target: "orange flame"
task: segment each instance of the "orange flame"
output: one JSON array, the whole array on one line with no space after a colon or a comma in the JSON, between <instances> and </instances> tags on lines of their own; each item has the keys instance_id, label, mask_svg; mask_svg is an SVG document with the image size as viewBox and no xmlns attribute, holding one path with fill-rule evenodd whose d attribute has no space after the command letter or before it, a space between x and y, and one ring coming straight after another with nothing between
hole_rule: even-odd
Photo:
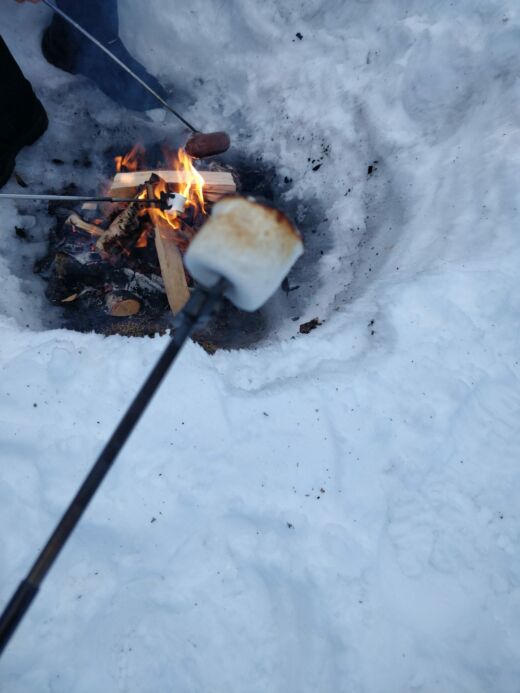
<instances>
[{"instance_id":1,"label":"orange flame","mask_svg":"<svg viewBox=\"0 0 520 693\"><path fill-rule=\"evenodd\" d=\"M176 214L169 214L156 206L151 206L145 210L149 215L155 226L164 228L166 226L174 230L180 229L181 224ZM161 193L164 192L168 192L168 187L164 180L160 180L154 187L153 193L155 199L160 199Z\"/></svg>"},{"instance_id":2,"label":"orange flame","mask_svg":"<svg viewBox=\"0 0 520 693\"><path fill-rule=\"evenodd\" d=\"M147 246L148 242L148 230L145 229L141 234L135 245L136 248L144 248Z\"/></svg>"},{"instance_id":3,"label":"orange flame","mask_svg":"<svg viewBox=\"0 0 520 693\"><path fill-rule=\"evenodd\" d=\"M181 183L176 187L178 192L186 198L186 208L192 208L195 214L201 213L206 214L204 195L204 179L194 166L192 158L181 148L176 153L165 149L163 153L169 168L180 173ZM143 207L140 214L148 214L156 227L161 233L166 234L173 232L177 233L181 228L182 224L177 214L170 214L155 206ZM145 150L142 144L136 144L128 154L115 157L116 172L146 170ZM155 199L160 199L161 193L171 192L172 188L161 179L154 187L153 194ZM148 239L148 232L144 230L135 246L139 248L145 247ZM144 189L137 197L143 199L148 193ZM183 242L179 236L179 242Z\"/></svg>"},{"instance_id":4,"label":"orange flame","mask_svg":"<svg viewBox=\"0 0 520 693\"><path fill-rule=\"evenodd\" d=\"M177 153L178 166L174 167L184 175L184 184L180 191L183 196L187 198L187 205L199 207L201 212L205 214L205 207L203 191L204 184L204 180L200 173L193 166L193 160L181 147Z\"/></svg>"},{"instance_id":5,"label":"orange flame","mask_svg":"<svg viewBox=\"0 0 520 693\"><path fill-rule=\"evenodd\" d=\"M196 212L200 211L202 214L206 214L203 190L204 184L204 180L200 174L193 165L192 159L183 149L179 149L176 155L165 151L165 156L171 168L177 171L181 174L182 183L179 186L179 191L186 199L186 207L194 207ZM156 207L152 207L147 210L153 222L162 227L168 226L172 229L176 230L181 227L180 221L176 214L169 214ZM162 192L169 192L168 186L162 179L154 188L154 198L159 199Z\"/></svg>"},{"instance_id":6,"label":"orange flame","mask_svg":"<svg viewBox=\"0 0 520 693\"><path fill-rule=\"evenodd\" d=\"M139 169L144 164L145 150L144 146L139 143L134 146L130 152L123 156L116 156L114 160L115 162L117 172L124 170L133 172Z\"/></svg>"}]
</instances>

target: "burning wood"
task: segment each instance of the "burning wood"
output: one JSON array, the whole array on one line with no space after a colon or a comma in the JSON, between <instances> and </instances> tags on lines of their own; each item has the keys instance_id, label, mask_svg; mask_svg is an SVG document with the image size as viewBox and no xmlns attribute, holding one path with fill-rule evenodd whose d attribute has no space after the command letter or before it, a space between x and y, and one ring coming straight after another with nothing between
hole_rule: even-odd
<instances>
[{"instance_id":1,"label":"burning wood","mask_svg":"<svg viewBox=\"0 0 520 693\"><path fill-rule=\"evenodd\" d=\"M150 170L118 173L115 177L110 190L111 195L123 197L134 195L141 185L146 183L154 173L165 182L167 186L174 186L182 188L189 184L190 176L185 171L169 170ZM215 201L228 194L234 194L236 190L236 184L231 173L218 171L201 171L200 175L202 179L204 198L209 201Z\"/></svg>"},{"instance_id":2,"label":"burning wood","mask_svg":"<svg viewBox=\"0 0 520 693\"><path fill-rule=\"evenodd\" d=\"M170 307L174 315L180 311L188 301L190 294L186 278L185 270L180 252L174 237L173 231L169 225L165 221L158 218L155 222L155 243L166 293Z\"/></svg>"},{"instance_id":3,"label":"burning wood","mask_svg":"<svg viewBox=\"0 0 520 693\"><path fill-rule=\"evenodd\" d=\"M130 250L137 242L141 234L141 226L139 217L142 207L136 203L130 203L112 222L106 231L104 231L96 243L96 250L109 254L119 254L125 250Z\"/></svg>"},{"instance_id":4,"label":"burning wood","mask_svg":"<svg viewBox=\"0 0 520 693\"><path fill-rule=\"evenodd\" d=\"M51 248L46 271L49 281L47 294L51 301L63 308L66 324L74 329L99 331L105 334L153 334L171 327L171 315L179 312L188 300L193 283L183 264L183 254L208 216L214 200L237 190L234 175L227 170L197 171L185 153L174 160L167 160L170 169L162 165L154 169L143 164L143 152L137 148L129 155L118 160L118 168L132 169L119 172L110 184L113 197L133 197L142 201L117 206L107 202L82 205L61 222L51 240ZM209 329L197 339L210 349L220 337ZM161 204L150 206L142 203L144 199L158 200ZM256 322L246 338L255 341ZM180 195L178 200L166 200L164 196L173 193ZM230 327L229 309L224 322L228 331ZM241 327L245 318L240 317Z\"/></svg>"}]
</instances>

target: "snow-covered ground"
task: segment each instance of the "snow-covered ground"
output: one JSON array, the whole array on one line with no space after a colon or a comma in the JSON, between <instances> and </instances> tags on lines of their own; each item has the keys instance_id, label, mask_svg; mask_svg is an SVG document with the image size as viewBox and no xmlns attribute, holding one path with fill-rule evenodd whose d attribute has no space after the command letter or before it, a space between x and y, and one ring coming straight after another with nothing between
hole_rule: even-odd
<instances>
[{"instance_id":1,"label":"snow-covered ground","mask_svg":"<svg viewBox=\"0 0 520 693\"><path fill-rule=\"evenodd\" d=\"M258 156L291 180L281 201L298 214L311 254L294 270L302 289L274 299L269 310L285 317L257 349L207 355L199 346L188 345L59 560L0 663L0 689L7 692L177 692L514 693L520 686L520 529L519 246L520 166L520 10L516 2L396 0L265 0L194 0L184 5L163 0L120 0L123 36L149 68L180 94L171 98L202 128L224 127L234 136L235 150ZM165 339L105 338L63 331L30 267L43 250L50 220L39 207L4 203L0 213L0 446L0 604L6 603L165 343ZM3 2L0 11L1 30L49 110L52 126L37 146L19 156L18 171L36 192L75 180L90 190L97 185L104 149L170 135L174 146L184 138L177 125L119 111L87 81L55 71L39 55L38 40L50 13L43 7ZM299 335L298 324L316 316L325 322L309 335ZM29 229L30 242L15 237L14 225ZM87 154L93 166L75 164Z\"/></svg>"}]
</instances>

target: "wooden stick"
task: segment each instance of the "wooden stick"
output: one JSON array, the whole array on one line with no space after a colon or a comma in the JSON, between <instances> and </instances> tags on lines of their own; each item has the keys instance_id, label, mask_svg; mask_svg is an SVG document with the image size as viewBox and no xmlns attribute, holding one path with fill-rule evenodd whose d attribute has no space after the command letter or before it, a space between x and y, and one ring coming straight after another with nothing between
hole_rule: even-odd
<instances>
[{"instance_id":1,"label":"wooden stick","mask_svg":"<svg viewBox=\"0 0 520 693\"><path fill-rule=\"evenodd\" d=\"M184 172L169 170L150 170L148 171L124 172L116 174L111 187L110 194L117 196L132 196L140 185L145 184L150 178L153 173L157 175L170 185L181 185L187 181ZM207 199L214 200L226 194L234 194L236 191L236 186L232 174L226 171L222 172L216 171L201 171L200 174L204 180L204 194Z\"/></svg>"},{"instance_id":2,"label":"wooden stick","mask_svg":"<svg viewBox=\"0 0 520 693\"><path fill-rule=\"evenodd\" d=\"M175 232L168 224L167 222L158 218L155 222L155 241L162 275L169 304L174 315L180 311L188 301L190 294L186 279L184 267L181 255L173 237Z\"/></svg>"},{"instance_id":3,"label":"wooden stick","mask_svg":"<svg viewBox=\"0 0 520 693\"><path fill-rule=\"evenodd\" d=\"M105 233L104 229L94 224L86 222L77 214L73 213L68 218L66 222L95 236L101 236Z\"/></svg>"}]
</instances>

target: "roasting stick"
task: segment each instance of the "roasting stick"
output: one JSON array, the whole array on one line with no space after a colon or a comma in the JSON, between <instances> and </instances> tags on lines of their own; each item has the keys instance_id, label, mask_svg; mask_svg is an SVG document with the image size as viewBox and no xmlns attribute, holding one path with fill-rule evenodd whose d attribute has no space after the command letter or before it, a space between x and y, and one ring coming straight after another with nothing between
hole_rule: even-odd
<instances>
[{"instance_id":1,"label":"roasting stick","mask_svg":"<svg viewBox=\"0 0 520 693\"><path fill-rule=\"evenodd\" d=\"M23 200L56 201L83 202L135 202L146 203L147 205L154 204L160 204L161 200L151 200L147 198L142 199L132 198L121 198L107 197L85 196L60 195L48 194L40 194L0 193L0 200L4 199Z\"/></svg>"},{"instance_id":2,"label":"roasting stick","mask_svg":"<svg viewBox=\"0 0 520 693\"><path fill-rule=\"evenodd\" d=\"M162 211L183 212L186 204L186 198L179 193L161 193L160 198L117 197L107 196L102 197L94 196L81 196L42 194L19 193L0 193L0 200L17 200L54 201L81 202L138 203L147 206L158 206Z\"/></svg>"},{"instance_id":3,"label":"roasting stick","mask_svg":"<svg viewBox=\"0 0 520 693\"><path fill-rule=\"evenodd\" d=\"M230 145L230 139L226 132L202 133L192 125L179 113L174 109L151 87L112 52L66 13L49 0L42 0L45 4L94 44L124 70L146 90L165 108L189 129L192 133L185 147L189 154L197 158L204 158L227 151Z\"/></svg>"},{"instance_id":4,"label":"roasting stick","mask_svg":"<svg viewBox=\"0 0 520 693\"><path fill-rule=\"evenodd\" d=\"M200 284L176 319L175 328L165 350L120 422L28 573L15 592L0 617L0 655L5 648L38 592L42 582L81 518L83 514L186 341L198 325L215 310L224 295L238 307L250 311L258 309L277 289L291 267L303 251L302 239L289 221L278 211L238 196L224 199L215 204L212 217L204 225L190 245L185 256L186 265L191 275Z\"/></svg>"}]
</instances>

